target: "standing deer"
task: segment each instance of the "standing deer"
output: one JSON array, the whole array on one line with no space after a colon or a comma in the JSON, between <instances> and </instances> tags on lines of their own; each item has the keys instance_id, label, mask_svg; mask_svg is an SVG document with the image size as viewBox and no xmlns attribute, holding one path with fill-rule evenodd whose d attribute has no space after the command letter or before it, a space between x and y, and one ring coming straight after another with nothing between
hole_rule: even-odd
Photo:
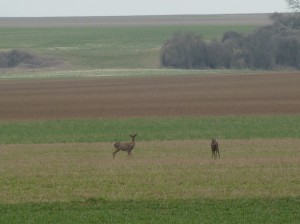
<instances>
[{"instance_id":1,"label":"standing deer","mask_svg":"<svg viewBox=\"0 0 300 224\"><path fill-rule=\"evenodd\" d=\"M131 135L129 136L133 139L132 140L131 142L117 142L114 144L115 150L113 153L113 158L115 158L116 153L120 151L120 150L123 151L127 151L129 158L133 158L131 151L132 151L135 146L135 138L137 135L136 133L135 135Z\"/></svg>"},{"instance_id":2,"label":"standing deer","mask_svg":"<svg viewBox=\"0 0 300 224\"><path fill-rule=\"evenodd\" d=\"M212 154L212 158L217 158L217 156L218 154L220 159L219 146L219 145L216 139L214 138L212 138L211 145Z\"/></svg>"}]
</instances>

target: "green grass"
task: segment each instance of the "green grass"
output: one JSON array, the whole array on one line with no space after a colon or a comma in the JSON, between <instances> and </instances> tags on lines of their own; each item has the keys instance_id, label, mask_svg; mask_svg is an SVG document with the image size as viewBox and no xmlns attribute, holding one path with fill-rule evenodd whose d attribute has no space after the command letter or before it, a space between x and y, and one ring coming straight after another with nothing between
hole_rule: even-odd
<instances>
[{"instance_id":1,"label":"green grass","mask_svg":"<svg viewBox=\"0 0 300 224\"><path fill-rule=\"evenodd\" d=\"M0 223L200 223L295 223L299 222L300 195L299 191L300 153L299 149L293 146L300 144L299 139L275 140L220 140L221 150L221 159L213 160L210 154L209 141L203 140L138 142L133 152L135 158L130 161L125 153L120 152L114 161L111 153L113 148L111 143L80 144L2 145L0 149Z\"/></svg>"},{"instance_id":2,"label":"green grass","mask_svg":"<svg viewBox=\"0 0 300 224\"><path fill-rule=\"evenodd\" d=\"M282 116L247 116L203 117L145 118L111 119L83 120L28 121L0 122L0 144L51 143L82 142L111 142L117 140L125 140L129 138L128 135L133 132L139 133L137 139L140 141L163 140L205 139L209 139L215 137L225 139L277 138L300 138L300 116L292 116L284 115Z\"/></svg>"},{"instance_id":3,"label":"green grass","mask_svg":"<svg viewBox=\"0 0 300 224\"><path fill-rule=\"evenodd\" d=\"M213 200L197 199L192 200L156 201L107 201L99 199L92 199L80 202L64 203L33 203L13 205L0 205L1 216L0 217L0 223L61 223L65 224L88 223L151 223L155 224L162 223L198 223L251 223L255 224L260 223L268 223L273 224L280 223L299 223L300 217L299 213L300 207L300 198L281 198L279 199L265 199Z\"/></svg>"},{"instance_id":4,"label":"green grass","mask_svg":"<svg viewBox=\"0 0 300 224\"><path fill-rule=\"evenodd\" d=\"M159 56L159 52L162 45L167 38L171 37L173 33L179 31L200 33L206 39L217 39L221 37L224 32L231 30L244 33L253 30L255 26L245 25L225 25L203 26L195 25L181 26L153 26L105 27L101 27L51 28L0 28L0 49L4 50L16 48L20 48L39 53L43 55L50 55L62 59L66 62L65 66L71 70L83 69L126 68L160 68Z\"/></svg>"},{"instance_id":5,"label":"green grass","mask_svg":"<svg viewBox=\"0 0 300 224\"><path fill-rule=\"evenodd\" d=\"M119 152L114 160L112 157L113 143L89 143L5 145L1 145L0 154L0 204L9 203L50 202L68 202L93 198L102 198L106 200L188 200L198 198L218 199L269 198L295 197L300 195L299 181L300 163L300 150L294 146L300 144L299 139L261 140L227 140L219 139L221 159L211 159L210 140L189 140L137 142L133 154L134 160L129 160L126 152Z\"/></svg>"}]
</instances>

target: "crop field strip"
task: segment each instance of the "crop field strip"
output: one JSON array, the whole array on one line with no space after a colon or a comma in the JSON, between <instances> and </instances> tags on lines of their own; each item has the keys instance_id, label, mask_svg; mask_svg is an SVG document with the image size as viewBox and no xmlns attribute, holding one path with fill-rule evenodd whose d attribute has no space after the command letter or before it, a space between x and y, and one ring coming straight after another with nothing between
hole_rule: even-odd
<instances>
[{"instance_id":1,"label":"crop field strip","mask_svg":"<svg viewBox=\"0 0 300 224\"><path fill-rule=\"evenodd\" d=\"M160 116L181 116L240 115L263 114L267 115L294 114L300 114L300 77L298 73L276 73L272 74L215 75L152 77L86 79L72 80L62 80L0 81L0 120L45 119L94 118Z\"/></svg>"},{"instance_id":2,"label":"crop field strip","mask_svg":"<svg viewBox=\"0 0 300 224\"><path fill-rule=\"evenodd\" d=\"M300 139L300 115L278 115L262 116L254 115L250 116L226 116L192 117L157 117L149 118L145 117L139 118L83 119L47 120L7 121L0 121L0 144L45 144L68 143L86 143L113 142L117 140L127 141L129 133L138 132L138 141L168 141L209 139L213 136L222 139Z\"/></svg>"}]
</instances>

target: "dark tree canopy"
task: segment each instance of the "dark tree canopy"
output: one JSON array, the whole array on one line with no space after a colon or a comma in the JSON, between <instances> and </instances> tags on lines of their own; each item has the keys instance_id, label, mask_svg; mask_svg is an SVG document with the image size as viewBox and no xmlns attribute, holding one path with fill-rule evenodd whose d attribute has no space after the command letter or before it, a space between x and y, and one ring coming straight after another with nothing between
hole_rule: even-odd
<instances>
[{"instance_id":1,"label":"dark tree canopy","mask_svg":"<svg viewBox=\"0 0 300 224\"><path fill-rule=\"evenodd\" d=\"M240 68L263 69L275 69L283 67L288 67L300 69L300 17L296 14L280 14L276 13L271 16L274 24L258 28L250 34L244 35L240 34L233 31L229 31L224 34L220 41L215 40L207 41L202 40L200 36L190 33L176 33L171 38L166 41L161 50L161 65L178 68Z\"/></svg>"},{"instance_id":2,"label":"dark tree canopy","mask_svg":"<svg viewBox=\"0 0 300 224\"><path fill-rule=\"evenodd\" d=\"M6 69L19 67L28 68L39 68L55 66L61 63L61 61L60 60L48 57L44 57L33 54L23 50L17 49L12 49L14 50L4 51L0 51L0 69Z\"/></svg>"},{"instance_id":3,"label":"dark tree canopy","mask_svg":"<svg viewBox=\"0 0 300 224\"><path fill-rule=\"evenodd\" d=\"M192 33L183 33L179 32L174 34L171 38L167 40L161 50L161 64L164 66L169 66L181 68L200 68L205 66L205 62L206 52L205 42L201 38L201 37Z\"/></svg>"}]
</instances>

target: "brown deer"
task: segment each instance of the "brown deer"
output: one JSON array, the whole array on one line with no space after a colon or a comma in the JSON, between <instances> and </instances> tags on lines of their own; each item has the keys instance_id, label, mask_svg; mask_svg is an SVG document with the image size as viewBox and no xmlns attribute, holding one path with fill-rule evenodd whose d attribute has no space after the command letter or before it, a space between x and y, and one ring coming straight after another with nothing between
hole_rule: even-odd
<instances>
[{"instance_id":1,"label":"brown deer","mask_svg":"<svg viewBox=\"0 0 300 224\"><path fill-rule=\"evenodd\" d=\"M115 150L113 153L113 158L115 158L116 153L120 151L127 151L129 158L133 158L131 151L132 151L135 146L135 137L138 135L136 134L134 135L129 135L132 139L132 141L130 142L117 142L114 144Z\"/></svg>"},{"instance_id":2,"label":"brown deer","mask_svg":"<svg viewBox=\"0 0 300 224\"><path fill-rule=\"evenodd\" d=\"M217 158L217 156L218 154L220 159L219 146L219 145L216 139L214 138L212 138L211 145L212 154L212 158Z\"/></svg>"}]
</instances>

